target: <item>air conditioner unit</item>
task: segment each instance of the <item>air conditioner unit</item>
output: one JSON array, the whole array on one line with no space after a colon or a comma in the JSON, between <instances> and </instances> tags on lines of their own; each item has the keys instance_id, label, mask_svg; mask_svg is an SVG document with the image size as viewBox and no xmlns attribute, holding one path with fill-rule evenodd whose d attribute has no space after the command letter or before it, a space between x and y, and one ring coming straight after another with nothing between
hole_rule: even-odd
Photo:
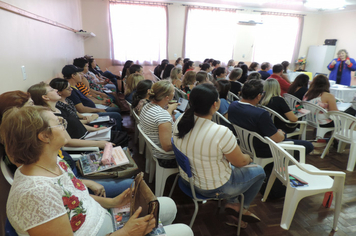
<instances>
[{"instance_id":1,"label":"air conditioner unit","mask_svg":"<svg viewBox=\"0 0 356 236\"><path fill-rule=\"evenodd\" d=\"M255 20L251 20L249 21L238 21L238 24L241 25L251 25L264 24L262 22L254 21Z\"/></svg>"}]
</instances>

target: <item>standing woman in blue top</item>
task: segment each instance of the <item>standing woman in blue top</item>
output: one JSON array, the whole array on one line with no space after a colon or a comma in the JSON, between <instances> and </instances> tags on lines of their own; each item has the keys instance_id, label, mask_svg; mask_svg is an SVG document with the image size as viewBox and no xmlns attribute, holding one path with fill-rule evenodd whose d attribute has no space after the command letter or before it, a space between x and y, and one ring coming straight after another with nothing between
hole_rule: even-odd
<instances>
[{"instance_id":1,"label":"standing woman in blue top","mask_svg":"<svg viewBox=\"0 0 356 236\"><path fill-rule=\"evenodd\" d=\"M351 78L351 71L355 71L356 69L356 63L354 59L349 57L348 52L344 49L342 49L337 52L338 58L334 59L328 66L328 68L331 72L329 76L329 80L333 80L336 81L336 84L340 84L350 86Z\"/></svg>"}]
</instances>

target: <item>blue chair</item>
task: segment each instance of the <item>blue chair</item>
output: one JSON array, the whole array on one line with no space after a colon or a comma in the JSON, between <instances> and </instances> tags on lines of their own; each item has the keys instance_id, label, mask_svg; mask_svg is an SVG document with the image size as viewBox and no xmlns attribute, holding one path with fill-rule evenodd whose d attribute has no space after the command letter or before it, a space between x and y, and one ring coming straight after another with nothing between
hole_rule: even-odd
<instances>
[{"instance_id":1,"label":"blue chair","mask_svg":"<svg viewBox=\"0 0 356 236\"><path fill-rule=\"evenodd\" d=\"M8 220L9 219L6 219L5 228L5 236L18 236L18 235L15 230L12 226Z\"/></svg>"},{"instance_id":2,"label":"blue chair","mask_svg":"<svg viewBox=\"0 0 356 236\"><path fill-rule=\"evenodd\" d=\"M180 168L179 167L180 174L182 170L186 173L189 179L190 186L187 186L183 181L179 174L177 176L172 187L169 197L171 197L171 196L176 185L177 181L180 188L183 192L193 200L195 206L195 210L190 223L189 226L192 228L193 225L199 209L198 202L202 202L208 200L215 199L216 201L216 198L211 198L203 196L198 193L195 192L194 184L193 182L193 178L194 178L192 174L189 160L187 156L185 155L174 145L173 138L171 138L171 141L173 148L174 153L176 157L177 162ZM240 211L237 234L239 236L240 234L240 230L242 214L242 211ZM241 203L240 201L241 206L243 206L244 200L244 195L240 193L241 197ZM218 207L220 207L221 203L220 205L221 198L218 198L219 204L218 202Z\"/></svg>"}]
</instances>

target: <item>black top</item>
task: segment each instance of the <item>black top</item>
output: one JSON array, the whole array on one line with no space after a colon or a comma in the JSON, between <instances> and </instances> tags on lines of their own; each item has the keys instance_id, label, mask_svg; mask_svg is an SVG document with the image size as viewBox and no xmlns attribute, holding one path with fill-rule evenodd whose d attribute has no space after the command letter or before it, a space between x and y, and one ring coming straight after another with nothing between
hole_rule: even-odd
<instances>
[{"instance_id":1,"label":"black top","mask_svg":"<svg viewBox=\"0 0 356 236\"><path fill-rule=\"evenodd\" d=\"M273 97L267 105L267 107L268 107L273 110L279 114L284 118L287 120L289 119L284 114L291 111L287 103L284 98L277 96L279 97ZM287 133L290 133L294 131L296 127L296 125L292 124L294 125L287 124L280 120L279 118L275 117L274 121L274 125L275 125L277 129L280 129Z\"/></svg>"},{"instance_id":2,"label":"black top","mask_svg":"<svg viewBox=\"0 0 356 236\"><path fill-rule=\"evenodd\" d=\"M67 129L66 129L71 138L76 139L80 139L84 137L88 131L78 118L72 115L69 111L59 107L57 107L61 112L61 114L55 114L55 115L63 117L68 122Z\"/></svg>"},{"instance_id":3,"label":"black top","mask_svg":"<svg viewBox=\"0 0 356 236\"><path fill-rule=\"evenodd\" d=\"M246 74L247 75L242 75L238 81L243 84L246 82L248 75Z\"/></svg>"},{"instance_id":4,"label":"black top","mask_svg":"<svg viewBox=\"0 0 356 236\"><path fill-rule=\"evenodd\" d=\"M303 100L303 98L305 94L308 90L308 88L306 87L301 87L300 89L293 94L291 95L293 95L301 100Z\"/></svg>"}]
</instances>

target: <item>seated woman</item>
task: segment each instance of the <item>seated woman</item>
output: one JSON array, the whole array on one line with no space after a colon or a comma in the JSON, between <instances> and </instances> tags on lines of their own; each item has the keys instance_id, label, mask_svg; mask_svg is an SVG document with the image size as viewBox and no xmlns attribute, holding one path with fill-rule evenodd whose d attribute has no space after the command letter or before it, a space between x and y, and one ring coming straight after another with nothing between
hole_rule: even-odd
<instances>
[{"instance_id":1,"label":"seated woman","mask_svg":"<svg viewBox=\"0 0 356 236\"><path fill-rule=\"evenodd\" d=\"M169 79L170 77L171 72L174 67L174 65L172 64L167 64L164 70L162 75L162 79Z\"/></svg>"},{"instance_id":2,"label":"seated woman","mask_svg":"<svg viewBox=\"0 0 356 236\"><path fill-rule=\"evenodd\" d=\"M248 72L247 75L251 74L253 72L259 72L257 71L261 68L260 67L259 63L255 62L252 62L248 68Z\"/></svg>"},{"instance_id":3,"label":"seated woman","mask_svg":"<svg viewBox=\"0 0 356 236\"><path fill-rule=\"evenodd\" d=\"M242 68L242 74L240 78L239 77L238 81L243 84L246 82L248 75L248 68L246 64L242 64L243 65L240 65L241 70Z\"/></svg>"},{"instance_id":4,"label":"seated woman","mask_svg":"<svg viewBox=\"0 0 356 236\"><path fill-rule=\"evenodd\" d=\"M253 79L262 80L262 83L264 83L264 80L263 82L262 77L260 73L256 72L251 72L248 76L246 81L252 80Z\"/></svg>"},{"instance_id":5,"label":"seated woman","mask_svg":"<svg viewBox=\"0 0 356 236\"><path fill-rule=\"evenodd\" d=\"M297 76L290 86L287 93L288 93L300 99L302 101L305 94L308 90L309 76L305 74L301 74Z\"/></svg>"},{"instance_id":6,"label":"seated woman","mask_svg":"<svg viewBox=\"0 0 356 236\"><path fill-rule=\"evenodd\" d=\"M108 141L100 141L86 140L80 139L89 131L95 131L99 129L88 126L85 126L75 117L68 111L63 109L63 112L56 108L56 104L61 98L56 89L51 88L50 86L42 82L29 87L28 92L30 93L35 105L43 106L49 108L53 113L66 119L69 125L66 133L68 141L68 146L81 147L99 147L103 149Z\"/></svg>"},{"instance_id":7,"label":"seated woman","mask_svg":"<svg viewBox=\"0 0 356 236\"><path fill-rule=\"evenodd\" d=\"M126 81L125 90L125 99L130 103L132 103L132 98L133 94L136 90L137 85L140 81L144 80L144 77L140 74L130 74Z\"/></svg>"},{"instance_id":8,"label":"seated woman","mask_svg":"<svg viewBox=\"0 0 356 236\"><path fill-rule=\"evenodd\" d=\"M11 224L19 235L50 235L54 236L65 235L87 236L92 235L103 236L112 233L111 235L145 235L153 229L156 220L149 215L142 217L138 217L142 209L141 207L133 214L123 228L114 232L112 218L106 209L123 206L130 202L130 189L126 189L123 193L113 198L107 198L93 195L89 195L87 188L80 180L76 178L67 163L57 157L58 150L67 142L63 119L54 115L51 111L44 107L31 106L33 107L12 108L4 114L0 130L0 135L5 145L7 153L18 163L23 164L15 172L14 181L10 191L7 203L7 216ZM169 224L175 219L176 209L174 202L168 198L159 198L160 206L160 218L163 224ZM183 232L183 235L193 235L189 227L184 225L175 225L164 228L169 236L172 229L179 232Z\"/></svg>"},{"instance_id":9,"label":"seated woman","mask_svg":"<svg viewBox=\"0 0 356 236\"><path fill-rule=\"evenodd\" d=\"M197 85L205 83L211 83L211 84L213 83L209 80L208 73L204 71L201 71L197 73L196 76L196 85Z\"/></svg>"},{"instance_id":10,"label":"seated woman","mask_svg":"<svg viewBox=\"0 0 356 236\"><path fill-rule=\"evenodd\" d=\"M189 100L189 95L191 91L195 85L196 79L196 72L192 71L188 71L184 74L182 83L181 88L181 90L185 92L187 95L187 96Z\"/></svg>"},{"instance_id":11,"label":"seated woman","mask_svg":"<svg viewBox=\"0 0 356 236\"><path fill-rule=\"evenodd\" d=\"M154 83L150 80L143 80L138 83L136 91L133 95L133 99L132 106L137 115L139 116L143 107L148 103L151 101L147 99L150 97L149 93L153 84Z\"/></svg>"},{"instance_id":12,"label":"seated woman","mask_svg":"<svg viewBox=\"0 0 356 236\"><path fill-rule=\"evenodd\" d=\"M127 60L124 65L123 69L122 70L121 79L123 80L127 79L127 78L129 75L130 74L129 71L130 66L134 64L133 61L129 60Z\"/></svg>"},{"instance_id":13,"label":"seated woman","mask_svg":"<svg viewBox=\"0 0 356 236\"><path fill-rule=\"evenodd\" d=\"M204 196L213 198L217 197L227 199L226 211L234 217L241 210L243 210L243 221L257 222L260 219L247 210L260 189L265 177L264 169L257 165L248 165L253 162L249 155L242 153L232 132L226 127L215 123L211 121L213 115L219 108L220 104L219 95L216 89L213 85L205 83L197 86L192 90L191 97L189 101L190 107L175 123L173 129L173 138L175 146L184 154L188 157L191 164L195 188L198 193ZM244 193L245 201L242 207L238 202L238 194ZM188 186L188 177L182 173L182 177ZM193 140L200 140L196 142Z\"/></svg>"},{"instance_id":14,"label":"seated woman","mask_svg":"<svg viewBox=\"0 0 356 236\"><path fill-rule=\"evenodd\" d=\"M230 92L231 91L233 93L238 96L241 90L242 86L242 84L238 81L239 79L242 75L242 69L240 68L236 68L232 70L229 75L229 79L231 86Z\"/></svg>"},{"instance_id":15,"label":"seated woman","mask_svg":"<svg viewBox=\"0 0 356 236\"><path fill-rule=\"evenodd\" d=\"M204 61L204 63L199 65L199 66L201 70L199 71L203 71L207 73L208 73L208 77L211 82L215 81L214 80L213 74L212 76L211 72L213 68L209 63L205 63Z\"/></svg>"},{"instance_id":16,"label":"seated woman","mask_svg":"<svg viewBox=\"0 0 356 236\"><path fill-rule=\"evenodd\" d=\"M183 74L184 74L189 71L193 71L195 69L194 64L194 62L189 60L190 61L185 62L183 66L183 70L182 68Z\"/></svg>"},{"instance_id":17,"label":"seated woman","mask_svg":"<svg viewBox=\"0 0 356 236\"><path fill-rule=\"evenodd\" d=\"M174 87L179 88L180 88L182 82L181 80L183 75L182 70L181 68L177 67L176 67L172 69L170 74L170 78L172 83Z\"/></svg>"},{"instance_id":18,"label":"seated woman","mask_svg":"<svg viewBox=\"0 0 356 236\"><path fill-rule=\"evenodd\" d=\"M226 118L228 118L228 109L230 104L227 99L227 96L231 86L230 82L226 80L221 80L217 81L218 85L218 89L220 101L220 107L218 110L218 112L224 116Z\"/></svg>"},{"instance_id":19,"label":"seated woman","mask_svg":"<svg viewBox=\"0 0 356 236\"><path fill-rule=\"evenodd\" d=\"M281 91L279 83L276 79L269 79L265 81L264 82L264 89L265 93L264 96L261 101L261 105L266 106L270 108L279 114L284 118L289 121L294 122L298 121L298 119L296 115L290 109L287 103L284 98L280 96ZM274 123L278 130L279 129L283 130L285 133L289 133L293 132L296 128L298 124L289 124L285 123L276 117L275 116Z\"/></svg>"},{"instance_id":20,"label":"seated woman","mask_svg":"<svg viewBox=\"0 0 356 236\"><path fill-rule=\"evenodd\" d=\"M227 71L226 73L226 68L224 67L217 67L219 68L215 68L217 69L215 70L213 75L215 80L218 81L223 79L224 80L226 79Z\"/></svg>"},{"instance_id":21,"label":"seated woman","mask_svg":"<svg viewBox=\"0 0 356 236\"><path fill-rule=\"evenodd\" d=\"M303 101L307 101L320 106L328 111L338 111L338 110L335 97L331 94L329 89L330 87L329 81L327 77L323 75L317 75L313 80L308 91L307 92L303 97ZM326 116L323 114L317 114L319 115L318 120L321 127L334 127L334 122Z\"/></svg>"},{"instance_id":22,"label":"seated woman","mask_svg":"<svg viewBox=\"0 0 356 236\"><path fill-rule=\"evenodd\" d=\"M173 122L172 115L174 111L177 107L178 103L168 104L173 99L175 90L172 84L169 81L163 80L154 83L149 93L149 99L151 102L144 106L141 112L140 117L140 126L142 130L157 146L162 148L165 151L171 151L172 147L170 139L172 135L172 128ZM158 152L153 154L158 158L159 165L166 168L176 168L177 166L174 153L172 156L162 154Z\"/></svg>"},{"instance_id":23,"label":"seated woman","mask_svg":"<svg viewBox=\"0 0 356 236\"><path fill-rule=\"evenodd\" d=\"M154 74L160 79L162 78L163 72L165 68L167 65L168 63L169 65L169 60L165 59L164 58L161 62L161 64L156 66L154 70Z\"/></svg>"}]
</instances>

